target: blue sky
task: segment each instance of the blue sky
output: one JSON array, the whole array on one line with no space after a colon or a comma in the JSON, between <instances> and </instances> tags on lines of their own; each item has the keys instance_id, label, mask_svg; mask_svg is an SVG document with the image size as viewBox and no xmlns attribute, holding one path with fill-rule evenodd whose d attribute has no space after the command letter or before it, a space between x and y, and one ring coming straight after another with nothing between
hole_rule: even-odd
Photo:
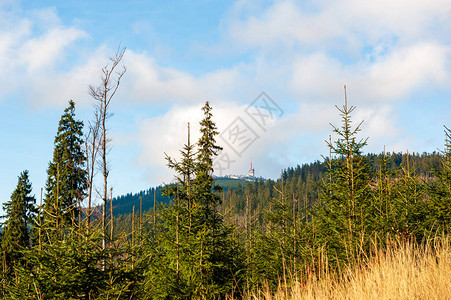
<instances>
[{"instance_id":1,"label":"blue sky","mask_svg":"<svg viewBox=\"0 0 451 300\"><path fill-rule=\"evenodd\" d=\"M0 202L9 199L21 171L28 168L37 199L45 182L47 165L52 156L54 138L60 116L71 98L77 103L77 117L86 123L92 116L92 100L88 93L88 85L98 83L100 71L120 44L127 47L123 63L128 68L111 108L114 114L109 123L112 139L110 183L116 195L139 190L171 181L172 175L165 165L164 152L176 157L185 140L186 124L191 121L194 138L201 118L200 108L207 99L212 103L214 116L221 134L217 141L225 147L221 158L228 157L230 164L217 173L246 174L251 160L258 176L277 178L282 168L313 161L329 152L324 142L332 132L329 123L338 124L340 120L334 106L343 104L343 85L347 85L349 103L358 106L353 116L356 123L364 119L361 135L370 139L365 152L398 151L430 152L444 147L443 125L451 125L451 1L388 1L331 0L313 1L208 1L28 1L0 0L0 167ZM278 107L262 127L248 113L263 103ZM230 146L232 136L228 130L240 124L254 136L242 139L243 143ZM263 91L271 100L256 99Z\"/></svg>"}]
</instances>

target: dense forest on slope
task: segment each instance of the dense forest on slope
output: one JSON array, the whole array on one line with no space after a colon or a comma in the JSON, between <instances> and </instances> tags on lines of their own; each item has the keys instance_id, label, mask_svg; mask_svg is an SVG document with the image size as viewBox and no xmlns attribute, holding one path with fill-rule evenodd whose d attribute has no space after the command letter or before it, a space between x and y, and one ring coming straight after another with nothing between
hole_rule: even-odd
<instances>
[{"instance_id":1,"label":"dense forest on slope","mask_svg":"<svg viewBox=\"0 0 451 300\"><path fill-rule=\"evenodd\" d=\"M376 245L383 250L407 241L421 247L426 242L433 248L437 244L433 241L442 234L449 235L451 228L451 131L445 127L445 148L443 152L429 154L399 153L363 154L368 141L359 137L359 126L352 128L351 115L356 107L345 105L338 107L341 125L333 128L338 140L328 143L331 152L323 160L283 170L279 179L236 182L215 180L213 176L213 159L221 149L214 140L218 133L211 108L207 101L202 109L204 116L200 123L200 138L194 142L190 140L189 123L186 142L178 158L167 157L168 166L174 173L176 180L173 184L115 198L112 207L108 205L112 192L108 187L107 133L100 125L106 120L108 93L101 88L92 90L100 107L84 138L83 123L75 119L75 102L70 102L60 120L54 144L54 154L47 171L48 176L43 205L37 205L27 171L22 172L10 200L4 204L5 215L0 237L1 253L1 298L8 299L222 299L231 296L240 298L265 288L270 293L293 286L322 274L347 268L371 256ZM102 207L91 207L94 167L96 163L103 167L101 173L103 184ZM104 70L108 75L115 68Z\"/></svg>"},{"instance_id":2,"label":"dense forest on slope","mask_svg":"<svg viewBox=\"0 0 451 300\"><path fill-rule=\"evenodd\" d=\"M222 190L219 194L223 201L217 208L226 215L230 214L235 220L244 219L247 207L246 195L252 199L249 209L251 214L261 216L265 210L270 209L271 200L276 194L275 187L281 183L282 176L276 180L265 180L256 178L252 181L241 179L235 179L216 177L215 182ZM327 169L325 163L320 161L288 168L282 171L284 184L286 193L302 202L301 206L311 207L313 203L317 201L318 187L319 182L324 179ZM161 195L164 187L160 186L135 193L131 193L113 198L114 215L118 218L118 228L131 230L130 223L131 215L134 207L137 213L141 209L147 215L153 213L154 204L168 204L172 199ZM411 167L419 178L426 180L432 180L434 176L433 171L439 167L443 157L439 152L427 153L397 153L393 152L385 155L390 160L386 167L390 172L395 174L409 161ZM380 168L384 153L374 154L365 154L367 162L375 172ZM126 220L125 224L121 224L121 220ZM107 211L111 206L107 204Z\"/></svg>"}]
</instances>

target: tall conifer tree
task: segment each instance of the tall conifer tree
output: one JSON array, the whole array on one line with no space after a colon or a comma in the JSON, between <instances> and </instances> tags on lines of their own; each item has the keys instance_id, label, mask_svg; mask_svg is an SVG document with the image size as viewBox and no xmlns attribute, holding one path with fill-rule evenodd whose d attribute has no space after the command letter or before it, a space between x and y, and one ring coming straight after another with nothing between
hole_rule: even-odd
<instances>
[{"instance_id":1,"label":"tall conifer tree","mask_svg":"<svg viewBox=\"0 0 451 300\"><path fill-rule=\"evenodd\" d=\"M6 213L4 217L6 220L3 224L3 234L1 242L1 247L4 254L5 262L9 267L21 257L20 251L31 246L31 229L32 222L36 215L37 211L35 204L35 197L31 195L32 189L27 169L20 174L17 186L12 195L10 201L3 204L3 208Z\"/></svg>"},{"instance_id":2,"label":"tall conifer tree","mask_svg":"<svg viewBox=\"0 0 451 300\"><path fill-rule=\"evenodd\" d=\"M203 213L201 217L201 223L203 223L211 229L212 242L215 243L215 232L220 226L222 222L219 215L216 210L216 206L220 204L221 198L213 191L219 191L220 189L215 183L212 176L213 172L213 159L222 148L216 144L215 137L219 133L212 119L212 108L207 101L206 103L202 108L204 115L204 119L200 122L201 128L200 127L201 136L198 141L197 145L198 147L197 158L195 166L195 172L196 176L194 180L195 189L194 190L196 201L202 209Z\"/></svg>"},{"instance_id":3,"label":"tall conifer tree","mask_svg":"<svg viewBox=\"0 0 451 300\"><path fill-rule=\"evenodd\" d=\"M451 233L451 130L445 126L445 150L442 152L443 158L440 166L432 171L436 177L436 180L430 184L431 200L427 202L428 206L428 216L426 222L428 231L436 230L441 233Z\"/></svg>"},{"instance_id":4,"label":"tall conifer tree","mask_svg":"<svg viewBox=\"0 0 451 300\"><path fill-rule=\"evenodd\" d=\"M177 177L177 185L166 186L165 194L173 198L173 203L160 211L162 221L157 252L155 266L148 274L150 292L160 298L169 297L175 299L199 298L212 299L224 296L227 292L231 292L233 287L239 280L238 272L241 268L237 243L231 237L231 228L225 226L223 220L216 207L220 202L220 197L215 193L216 187L212 176L213 170L213 158L221 148L216 145L215 137L218 133L215 124L212 119L211 107L208 102L203 106L204 118L200 123L201 127L201 136L197 144L196 153L188 138L188 143L181 152L183 158L180 162L168 157L168 166L176 171Z\"/></svg>"},{"instance_id":5,"label":"tall conifer tree","mask_svg":"<svg viewBox=\"0 0 451 300\"><path fill-rule=\"evenodd\" d=\"M65 110L60 120L56 137L54 143L55 146L52 160L49 164L47 172L48 176L46 184L46 191L44 207L46 221L52 220L56 222L55 226L58 227L61 225L70 223L78 215L79 205L85 196L86 184L86 173L85 166L86 158L82 149L83 141L83 122L75 120L75 103L70 99L69 105Z\"/></svg>"},{"instance_id":6,"label":"tall conifer tree","mask_svg":"<svg viewBox=\"0 0 451 300\"><path fill-rule=\"evenodd\" d=\"M366 139L357 140L357 135L360 130L361 123L352 128L351 113L355 110L355 106L348 107L345 88L345 105L341 108L337 107L342 119L342 125L338 127L332 126L338 137L337 141L328 143L332 157L328 158L327 171L327 176L321 187L319 195L319 203L314 212L318 218L319 232L328 246L327 249L331 255L331 259L344 260L359 247L363 237L371 230L367 227L371 226L371 190L370 185L372 178L372 172L370 167L362 153L362 149L367 143Z\"/></svg>"}]
</instances>

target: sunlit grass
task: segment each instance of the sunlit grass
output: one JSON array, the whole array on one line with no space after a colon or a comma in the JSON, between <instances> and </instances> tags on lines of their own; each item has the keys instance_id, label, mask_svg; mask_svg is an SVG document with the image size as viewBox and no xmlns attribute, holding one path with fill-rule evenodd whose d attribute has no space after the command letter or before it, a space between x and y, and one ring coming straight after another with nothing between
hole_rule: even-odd
<instances>
[{"instance_id":1,"label":"sunlit grass","mask_svg":"<svg viewBox=\"0 0 451 300\"><path fill-rule=\"evenodd\" d=\"M430 243L426 246L420 247L409 242L397 243L374 252L366 262L360 262L357 266L344 268L339 274L326 273L308 276L303 282L296 281L291 288L284 288L282 284L276 293L271 293L267 288L248 296L247 299L451 299L451 247L449 238L443 238Z\"/></svg>"}]
</instances>

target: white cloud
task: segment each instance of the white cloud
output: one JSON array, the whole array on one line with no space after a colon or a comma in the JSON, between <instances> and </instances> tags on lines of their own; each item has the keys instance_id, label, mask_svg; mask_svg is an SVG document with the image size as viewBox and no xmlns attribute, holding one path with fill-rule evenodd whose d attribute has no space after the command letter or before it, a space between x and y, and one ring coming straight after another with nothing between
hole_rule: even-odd
<instances>
[{"instance_id":1,"label":"white cloud","mask_svg":"<svg viewBox=\"0 0 451 300\"><path fill-rule=\"evenodd\" d=\"M132 50L128 50L124 59L127 67L127 73L124 79L124 85L121 91L121 95L126 95L135 101L159 104L164 103L168 104L181 103L195 103L201 100L222 99L226 99L235 93L236 88L244 84L243 72L240 66L229 69L220 69L198 76L194 76L189 73L168 67L163 67L157 64L153 58L143 53L137 53Z\"/></svg>"},{"instance_id":2,"label":"white cloud","mask_svg":"<svg viewBox=\"0 0 451 300\"><path fill-rule=\"evenodd\" d=\"M229 32L232 38L250 46L261 46L273 48L278 48L281 42L286 45L292 45L298 42L309 45L317 44L333 36L344 34L340 26L333 26L333 20L327 18L327 14L306 14L292 1L277 1L260 15L254 15L252 14L243 20L238 18L232 21L229 28Z\"/></svg>"},{"instance_id":3,"label":"white cloud","mask_svg":"<svg viewBox=\"0 0 451 300\"><path fill-rule=\"evenodd\" d=\"M126 55L127 74L123 81L126 82L125 93L140 101L159 101L166 99L170 101L179 100L192 100L198 98L200 94L196 87L196 79L189 74L170 68L159 67L154 60L154 59L144 54L139 54L129 50Z\"/></svg>"},{"instance_id":4,"label":"white cloud","mask_svg":"<svg viewBox=\"0 0 451 300\"><path fill-rule=\"evenodd\" d=\"M86 106L92 104L92 99L88 93L88 86L91 84L95 85L99 83L99 78L102 67L106 64L107 50L105 47L100 47L90 55L83 64L74 66L67 71L62 71L51 69L46 69L45 76L39 76L39 72L30 72L26 77L29 88L24 92L31 104L34 108L51 106L61 107L66 105L68 100L73 99L77 104Z\"/></svg>"},{"instance_id":5,"label":"white cloud","mask_svg":"<svg viewBox=\"0 0 451 300\"><path fill-rule=\"evenodd\" d=\"M305 46L344 48L349 50L356 47L361 47L368 42L375 44L382 38L393 35L402 40L409 41L427 38L449 39L445 35L450 32L450 25L449 15L451 11L451 3L446 0L431 1L423 0L414 1L410 0L392 1L388 0L376 1L343 0L339 1L318 1L311 5L313 8L307 9L303 8L306 4L299 1L285 0L272 2L269 6L263 8L254 1L238 1L231 13L229 24L229 33L233 39L249 46L276 48L282 43L286 46L294 45L298 43Z\"/></svg>"},{"instance_id":6,"label":"white cloud","mask_svg":"<svg viewBox=\"0 0 451 300\"><path fill-rule=\"evenodd\" d=\"M356 98L382 100L400 98L425 81L442 84L448 80L450 74L446 64L449 59L449 47L437 42L422 42L400 45L395 37L407 29L418 32L437 27L435 23L448 22L442 17L448 10L447 2L441 2L430 5L418 0L409 6L404 2L400 4L379 4L363 5L349 1L332 2L323 1L311 10L306 10L296 1L277 1L264 8L253 2L239 1L226 23L233 38L229 43L237 42L262 47L277 48L279 52L268 54L259 54L254 61L239 61L232 67L219 69L196 76L169 66L160 66L156 60L144 52L128 50L124 62L128 69L118 95L132 101L171 105L178 103L194 103L202 99L247 99L259 91L271 87L278 93L288 93L291 97L304 98L298 102L315 100L330 103L337 91L345 82L353 87ZM7 59L0 59L0 65L12 61L16 62L9 77L13 78L21 71L18 62L27 67L26 73L17 75L26 79L24 84L32 87L32 95L37 99L35 103L58 103L60 98L82 98L86 92L85 88L100 71L93 67L106 61L106 48L101 58L98 50L83 58L87 63L57 71L56 63L60 64L71 46L89 34L74 27L62 27L54 9L45 9L35 13L35 19L31 20L23 18L17 22L13 40L4 37L0 46L0 53L7 53ZM360 52L368 41L368 35L374 43L369 45L371 55L363 53L356 54L354 50L343 50L337 41L349 41ZM51 16L51 26L41 35L31 36L31 28L44 20L44 16ZM291 49L293 43L308 44L311 50L305 52ZM412 29L410 19L404 15L417 17L422 25ZM344 59L331 55L330 50L345 51ZM39 76L38 72L43 70L46 76ZM433 25L430 20L437 20ZM384 7L391 8L387 12Z\"/></svg>"},{"instance_id":7,"label":"white cloud","mask_svg":"<svg viewBox=\"0 0 451 300\"><path fill-rule=\"evenodd\" d=\"M80 89L80 76L77 72L85 67L74 66L66 67L61 67L72 62L65 62L65 58L73 51L69 48L76 42L89 36L87 33L74 27L62 26L54 9L44 9L30 12L27 16L14 10L1 10L0 15L2 19L0 30L0 76L2 88L0 92L0 101L12 94L18 94L21 99L29 99L33 106L40 106L44 104L54 104L63 101L65 103L79 93L72 94L73 90ZM66 71L58 71L60 68Z\"/></svg>"},{"instance_id":8,"label":"white cloud","mask_svg":"<svg viewBox=\"0 0 451 300\"><path fill-rule=\"evenodd\" d=\"M75 41L88 35L84 32L72 27L67 28L53 28L41 36L27 40L18 50L18 56L17 58L18 62L27 66L29 72L42 71L41 68L52 67L55 62L62 56L66 47Z\"/></svg>"},{"instance_id":9,"label":"white cloud","mask_svg":"<svg viewBox=\"0 0 451 300\"><path fill-rule=\"evenodd\" d=\"M430 33L434 31L440 32L440 35L435 37L448 38L442 34L449 32L449 15L451 12L451 2L444 0L431 1L423 0L410 0L390 1L391 0L373 1L344 0L330 3L329 11L335 11L335 19L343 18L347 20L348 26L347 31L352 32L352 26L358 26L357 31L363 32L373 37L377 38L383 35L395 35L402 39L409 41L433 37ZM341 12L345 13L342 16Z\"/></svg>"},{"instance_id":10,"label":"white cloud","mask_svg":"<svg viewBox=\"0 0 451 300\"><path fill-rule=\"evenodd\" d=\"M418 44L403 49L399 49L377 59L373 62L360 62L353 65L347 65L338 60L321 53L296 57L293 66L293 74L290 85L292 90L299 95L310 95L327 101L336 95L336 91L344 84L348 84L352 90L354 103L375 102L398 100L408 95L426 83L439 87L444 86L450 79L449 61L451 57L451 47L435 44Z\"/></svg>"},{"instance_id":11,"label":"white cloud","mask_svg":"<svg viewBox=\"0 0 451 300\"><path fill-rule=\"evenodd\" d=\"M198 123L202 117L200 105L187 106L185 105L172 108L172 109L162 116L140 121L138 124L139 129L136 137L142 151L138 159L137 164L148 167L148 180L156 184L160 184L162 179L168 184L172 179L174 173L166 167L165 152L170 156L178 159L180 156L178 151L182 149L184 144L187 143L187 123L191 122L191 143L195 143L198 136L196 128Z\"/></svg>"},{"instance_id":12,"label":"white cloud","mask_svg":"<svg viewBox=\"0 0 451 300\"><path fill-rule=\"evenodd\" d=\"M448 62L451 57L451 48L448 46L443 46L436 44L425 44L416 45L393 52L379 61L377 61L369 67L369 75L360 82L360 86L363 86L367 81L370 88L370 94L376 97L386 98L397 98L419 87L423 84L428 83L439 86L449 82L450 77L449 70L447 70Z\"/></svg>"},{"instance_id":13,"label":"white cloud","mask_svg":"<svg viewBox=\"0 0 451 300\"><path fill-rule=\"evenodd\" d=\"M34 21L34 26L40 31L47 31L57 27L61 27L62 23L58 15L57 11L55 7L45 7L47 8L36 9L30 12L29 14Z\"/></svg>"}]
</instances>

